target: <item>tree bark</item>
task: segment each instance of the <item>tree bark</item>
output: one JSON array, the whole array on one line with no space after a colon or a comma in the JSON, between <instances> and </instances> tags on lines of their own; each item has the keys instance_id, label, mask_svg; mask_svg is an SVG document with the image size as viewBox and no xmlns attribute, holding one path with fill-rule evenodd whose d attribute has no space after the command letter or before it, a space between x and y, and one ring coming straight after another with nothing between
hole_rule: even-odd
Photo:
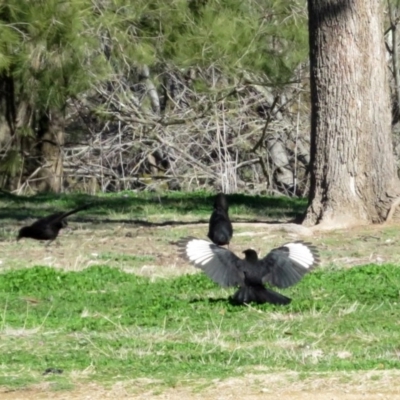
<instances>
[{"instance_id":1,"label":"tree bark","mask_svg":"<svg viewBox=\"0 0 400 400\"><path fill-rule=\"evenodd\" d=\"M39 148L39 155L41 159L42 170L39 177L43 178L39 182L38 187L39 191L49 191L58 193L62 190L63 176L63 157L62 146L64 145L65 129L65 121L63 113L56 110L54 110L43 115L39 122L38 137L40 141Z\"/></svg>"},{"instance_id":2,"label":"tree bark","mask_svg":"<svg viewBox=\"0 0 400 400\"><path fill-rule=\"evenodd\" d=\"M393 202L400 194L400 187L395 164L391 133L391 109L383 31L383 17L382 2L374 0L308 0L309 17L310 69L312 110L311 131L311 181L308 208L303 222L307 225L320 224L327 228L340 227L384 221Z\"/></svg>"}]
</instances>

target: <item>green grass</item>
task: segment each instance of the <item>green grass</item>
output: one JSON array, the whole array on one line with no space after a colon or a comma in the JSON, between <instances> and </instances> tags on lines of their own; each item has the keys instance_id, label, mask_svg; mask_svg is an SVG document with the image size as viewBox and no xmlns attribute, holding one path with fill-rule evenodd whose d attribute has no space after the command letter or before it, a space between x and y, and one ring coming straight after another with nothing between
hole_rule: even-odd
<instances>
[{"instance_id":1,"label":"green grass","mask_svg":"<svg viewBox=\"0 0 400 400\"><path fill-rule=\"evenodd\" d=\"M217 378L294 371L301 377L339 372L396 369L400 367L400 325L398 321L400 294L400 277L397 229L388 227L379 231L335 232L310 238L320 249L323 265L293 288L281 292L294 299L290 306L255 305L235 308L227 299L234 291L220 288L202 274L169 276L168 268L176 275L189 266L177 259L177 249L169 243L185 235L206 236L206 227L196 222L207 222L212 208L214 193L132 193L128 192L94 196L84 194L20 197L0 193L0 239L2 270L0 277L0 386L21 387L49 381L53 390L70 390L76 382L96 381L104 385L140 378L150 379L153 393L161 393L165 386L181 385L188 382L199 390ZM230 211L234 221L268 222L293 220L305 211L306 200L242 195L229 195ZM46 249L38 242L15 243L15 231L30 218L37 218L49 213L78 206L93 201L95 206L71 217L69 226L82 228L61 238L59 246ZM288 233L250 225L235 227L235 251L254 246L264 254L273 246L288 240ZM358 258L366 262L384 260L385 265L369 265L347 269ZM62 268L72 268L72 271L32 265L48 260ZM63 374L41 375L48 368L63 369ZM142 277L129 272L140 273L142 266L151 264ZM256 236L239 234L248 230L262 233ZM94 263L103 264L76 271Z\"/></svg>"},{"instance_id":2,"label":"green grass","mask_svg":"<svg viewBox=\"0 0 400 400\"><path fill-rule=\"evenodd\" d=\"M218 287L202 274L186 275L177 278L151 280L104 266L95 266L79 272L64 272L45 267L16 270L2 274L0 282L0 332L1 340L0 385L21 386L50 379L56 382L56 387L68 387L81 371L83 379L98 380L103 383L142 377L158 379L164 384L171 385L187 380L222 378L256 371L297 371L301 373L399 368L400 335L399 310L400 269L392 265L370 265L347 270L316 271L308 276L298 285L284 293L294 298L289 307L276 307L268 304L249 307L232 306L227 299L231 292ZM65 372L59 376L41 376L45 368L61 368Z\"/></svg>"}]
</instances>

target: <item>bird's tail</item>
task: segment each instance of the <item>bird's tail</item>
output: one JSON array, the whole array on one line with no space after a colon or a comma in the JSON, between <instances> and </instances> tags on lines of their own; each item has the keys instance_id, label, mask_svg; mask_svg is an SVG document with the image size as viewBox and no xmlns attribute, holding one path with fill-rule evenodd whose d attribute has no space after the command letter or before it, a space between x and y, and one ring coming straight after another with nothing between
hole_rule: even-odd
<instances>
[{"instance_id":1,"label":"bird's tail","mask_svg":"<svg viewBox=\"0 0 400 400\"><path fill-rule=\"evenodd\" d=\"M83 205L65 213L61 214L57 217L57 220L62 220L68 216L78 212L89 208L94 205L92 204L94 203L88 203L84 205Z\"/></svg>"},{"instance_id":2,"label":"bird's tail","mask_svg":"<svg viewBox=\"0 0 400 400\"><path fill-rule=\"evenodd\" d=\"M214 203L214 209L219 209L228 212L229 207L227 199L224 193L219 193L216 197Z\"/></svg>"},{"instance_id":3,"label":"bird's tail","mask_svg":"<svg viewBox=\"0 0 400 400\"><path fill-rule=\"evenodd\" d=\"M229 244L232 236L226 226L219 225L221 226L217 227L219 228L214 230L214 232L210 232L208 236L215 244Z\"/></svg>"},{"instance_id":4,"label":"bird's tail","mask_svg":"<svg viewBox=\"0 0 400 400\"><path fill-rule=\"evenodd\" d=\"M232 299L235 304L241 304L255 302L260 304L265 303L269 303L277 305L286 305L290 303L291 299L276 292L266 288L262 285L255 286L246 286L242 287L234 294Z\"/></svg>"}]
</instances>

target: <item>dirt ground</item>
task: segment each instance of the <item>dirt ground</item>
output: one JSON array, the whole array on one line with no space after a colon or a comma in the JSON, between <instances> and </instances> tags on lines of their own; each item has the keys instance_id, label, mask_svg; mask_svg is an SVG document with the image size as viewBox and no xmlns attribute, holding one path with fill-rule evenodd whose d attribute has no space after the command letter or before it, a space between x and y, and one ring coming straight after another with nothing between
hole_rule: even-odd
<instances>
[{"instance_id":1,"label":"dirt ground","mask_svg":"<svg viewBox=\"0 0 400 400\"><path fill-rule=\"evenodd\" d=\"M179 237L188 235L204 238L208 224L198 224L179 226L146 227L134 225L113 223L103 224L72 224L73 231L62 231L56 243L46 248L43 243L30 240L18 242L11 240L0 242L0 269L45 265L67 270L80 270L96 264L106 264L110 266L117 266L128 272L149 276L154 278L178 275L184 273L196 273L195 269L178 256L178 250L174 243ZM375 225L335 231L315 231L295 224L259 224L243 223L235 224L235 237L229 248L241 257L241 252L250 247L258 251L260 256L264 256L274 247L289 241L301 239L313 243L319 248L321 257L321 268L333 265L346 268L371 263L400 263L400 236L399 224ZM104 257L105 254L139 258L143 256L154 260L136 266L131 261Z\"/></svg>"},{"instance_id":2,"label":"dirt ground","mask_svg":"<svg viewBox=\"0 0 400 400\"><path fill-rule=\"evenodd\" d=\"M142 381L117 383L107 389L97 384L78 385L75 389L68 391L54 391L46 384L34 386L26 390L10 391L0 390L0 400L74 400L115 399L135 399L142 400L147 399L170 400L253 400L266 399L295 400L395 400L400 399L400 371L371 371L373 372L334 375L327 377L311 377L304 380L293 380L294 374L290 373L261 375L252 375L215 382L200 391L191 385L160 390L151 390L151 383Z\"/></svg>"},{"instance_id":3,"label":"dirt ground","mask_svg":"<svg viewBox=\"0 0 400 400\"><path fill-rule=\"evenodd\" d=\"M223 400L234 399L249 400L266 399L297 400L359 400L400 399L400 371L369 371L364 373L342 374L312 377L304 379L293 378L295 373L269 374L259 374L206 383L202 386L192 384L160 389L160 384L152 388L151 382L134 381L117 383L107 388L95 383L77 383L72 390L54 390L49 382L35 385L23 390L11 390L0 386L0 400L11 400L50 399L55 400L72 399L134 399L187 400L204 399ZM77 223L73 231L64 233L59 239L59 244L45 248L41 242L25 241L23 254L19 243L11 240L0 242L0 268L10 268L20 266L47 265L68 270L79 270L95 264L105 263L118 266L127 271L154 277L171 276L195 271L178 256L174 241L182 233L204 238L205 224L183 227L157 227L147 228L123 224L111 224L95 227ZM349 268L356 265L372 263L400 263L400 231L397 224L385 226L371 226L341 231L321 232L287 226L275 226L267 224L238 224L235 228L235 241L229 248L237 253L251 246L265 255L272 247L298 238L312 242L321 250L322 268L335 265ZM129 262L106 260L99 256L106 253L149 257L153 260L137 266L131 266Z\"/></svg>"}]
</instances>

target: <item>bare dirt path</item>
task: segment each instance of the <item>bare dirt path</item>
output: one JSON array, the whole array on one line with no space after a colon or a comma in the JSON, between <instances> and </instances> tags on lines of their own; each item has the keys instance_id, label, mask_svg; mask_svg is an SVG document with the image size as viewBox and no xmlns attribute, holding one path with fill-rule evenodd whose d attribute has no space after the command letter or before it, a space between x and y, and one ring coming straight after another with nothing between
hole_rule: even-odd
<instances>
[{"instance_id":1,"label":"bare dirt path","mask_svg":"<svg viewBox=\"0 0 400 400\"><path fill-rule=\"evenodd\" d=\"M239 378L233 378L214 382L204 388L195 387L191 385L172 388L152 388L151 381L120 382L107 389L95 383L79 384L71 391L52 391L50 384L35 385L25 390L9 391L0 388L0 400L74 400L115 399L135 399L142 400L147 399L170 400L251 400L267 399L292 400L395 400L400 399L400 371L367 371L369 372L330 375L310 377L305 379L298 379L298 375L294 373L279 373L264 375L250 375Z\"/></svg>"}]
</instances>

